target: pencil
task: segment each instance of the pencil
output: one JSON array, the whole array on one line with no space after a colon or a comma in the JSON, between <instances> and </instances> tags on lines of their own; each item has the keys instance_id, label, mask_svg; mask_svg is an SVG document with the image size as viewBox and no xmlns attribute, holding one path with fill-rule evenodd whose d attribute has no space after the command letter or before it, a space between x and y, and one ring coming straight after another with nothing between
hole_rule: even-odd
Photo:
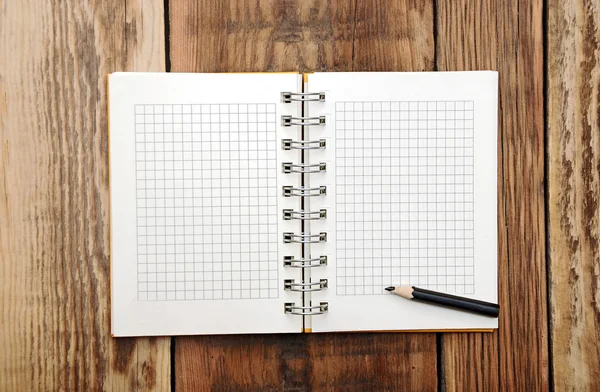
<instances>
[{"instance_id":1,"label":"pencil","mask_svg":"<svg viewBox=\"0 0 600 392\"><path fill-rule=\"evenodd\" d=\"M483 315L494 317L498 317L499 313L499 306L496 304L468 298L433 291L419 288L412 286L399 286L397 287L392 286L384 288L389 292L408 299L455 308Z\"/></svg>"}]
</instances>

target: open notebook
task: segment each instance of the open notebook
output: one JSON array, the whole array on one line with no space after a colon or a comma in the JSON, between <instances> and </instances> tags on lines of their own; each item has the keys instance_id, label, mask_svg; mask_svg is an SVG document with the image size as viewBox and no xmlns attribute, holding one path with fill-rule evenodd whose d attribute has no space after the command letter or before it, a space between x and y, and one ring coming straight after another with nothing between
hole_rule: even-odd
<instances>
[{"instance_id":1,"label":"open notebook","mask_svg":"<svg viewBox=\"0 0 600 392\"><path fill-rule=\"evenodd\" d=\"M112 331L115 336L156 335L398 330L490 329L498 327L495 319L401 299L386 292L384 287L403 283L497 303L497 72L441 72L427 73L201 74L117 73L109 75L111 233L112 250Z\"/></svg>"}]
</instances>

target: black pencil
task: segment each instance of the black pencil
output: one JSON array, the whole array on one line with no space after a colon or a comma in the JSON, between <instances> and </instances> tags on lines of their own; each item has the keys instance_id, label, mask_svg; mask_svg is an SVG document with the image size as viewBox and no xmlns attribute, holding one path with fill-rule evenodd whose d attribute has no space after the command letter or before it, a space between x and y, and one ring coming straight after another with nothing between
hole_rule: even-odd
<instances>
[{"instance_id":1,"label":"black pencil","mask_svg":"<svg viewBox=\"0 0 600 392\"><path fill-rule=\"evenodd\" d=\"M420 301L459 309L475 313L493 317L498 317L499 313L499 305L478 300L442 293L410 286L401 286L395 287L391 286L384 289L392 293L408 299Z\"/></svg>"}]
</instances>

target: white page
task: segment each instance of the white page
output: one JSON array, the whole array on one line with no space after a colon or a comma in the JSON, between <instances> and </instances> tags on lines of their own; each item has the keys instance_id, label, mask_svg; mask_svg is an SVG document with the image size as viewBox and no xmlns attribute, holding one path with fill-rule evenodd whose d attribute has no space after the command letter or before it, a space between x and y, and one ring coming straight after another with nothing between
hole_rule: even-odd
<instances>
[{"instance_id":1,"label":"white page","mask_svg":"<svg viewBox=\"0 0 600 392\"><path fill-rule=\"evenodd\" d=\"M328 220L311 222L312 231L328 231L328 244L313 245L312 252L329 255L329 266L312 270L313 278L328 278L329 288L312 295L313 303L329 301L329 313L312 317L313 331L451 329L497 328L497 319L410 301L387 293L384 288L391 285L407 284L497 303L497 72L440 72L436 73L316 73L309 76L309 91L326 92L326 103L310 103L309 116L327 115L327 125L322 129L310 129L310 138L327 137L327 151L311 151L311 162L328 161L328 171L312 183L327 184L328 196L312 201L311 208L328 208Z\"/></svg>"},{"instance_id":2,"label":"white page","mask_svg":"<svg viewBox=\"0 0 600 392\"><path fill-rule=\"evenodd\" d=\"M295 332L302 331L302 318L284 314L284 302L293 302L298 295L283 291L283 278L299 278L299 271L284 270L280 261L283 254L294 254L296 248L281 243L282 233L293 228L281 220L281 209L298 201L282 200L280 186L285 182L296 183L294 178L282 178L280 162L296 160L296 153L281 152L282 131L279 118L284 114L298 115L298 105L281 103L280 91L298 91L302 79L299 74L204 74L116 73L109 76L111 226L112 256L112 332L116 336Z\"/></svg>"}]
</instances>

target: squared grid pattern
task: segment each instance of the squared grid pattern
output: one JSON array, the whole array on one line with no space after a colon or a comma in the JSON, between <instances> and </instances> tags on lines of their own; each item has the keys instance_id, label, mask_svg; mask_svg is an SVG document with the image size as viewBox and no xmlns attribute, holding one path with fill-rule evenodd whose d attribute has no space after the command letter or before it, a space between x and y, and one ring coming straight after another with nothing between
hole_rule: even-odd
<instances>
[{"instance_id":1,"label":"squared grid pattern","mask_svg":"<svg viewBox=\"0 0 600 392\"><path fill-rule=\"evenodd\" d=\"M474 103L470 101L406 101L402 102L336 102L336 227L337 239L336 278L338 295L356 295L383 294L386 286L403 283L446 292L474 294L473 197L473 142Z\"/></svg>"},{"instance_id":2,"label":"squared grid pattern","mask_svg":"<svg viewBox=\"0 0 600 392\"><path fill-rule=\"evenodd\" d=\"M188 300L258 298L278 298L277 227L276 104L219 104L173 105L135 105L136 164L138 300Z\"/></svg>"}]
</instances>

